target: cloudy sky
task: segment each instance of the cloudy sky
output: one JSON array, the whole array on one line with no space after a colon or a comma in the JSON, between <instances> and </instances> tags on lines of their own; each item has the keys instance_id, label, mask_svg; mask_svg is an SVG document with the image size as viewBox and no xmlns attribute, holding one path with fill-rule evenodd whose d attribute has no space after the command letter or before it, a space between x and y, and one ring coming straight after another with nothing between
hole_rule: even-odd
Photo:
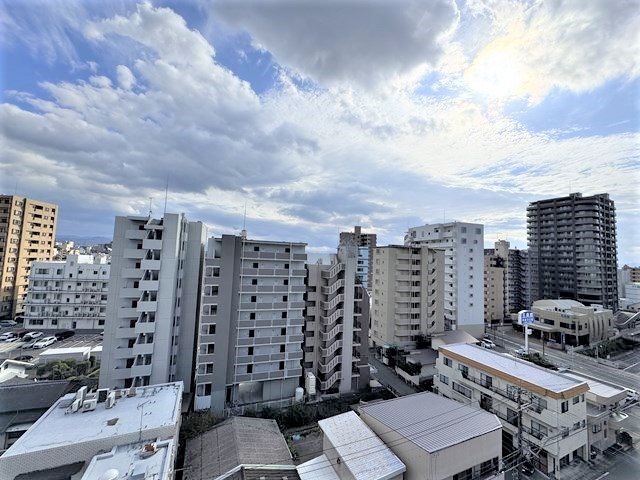
<instances>
[{"instance_id":1,"label":"cloudy sky","mask_svg":"<svg viewBox=\"0 0 640 480\"><path fill-rule=\"evenodd\" d=\"M619 262L640 263L640 37L639 0L487 0L373 1L162 1L0 0L0 52L2 60L0 185L4 191L57 202L61 207L59 234L111 236L114 216L148 212L150 196L156 214L163 211L165 186L169 184L168 209L207 223L211 234L238 232L247 205L247 228L251 237L307 241L314 252L334 250L338 232L357 223L379 234L379 243L400 242L407 227L445 219L485 223L487 244L504 237L520 248L526 247L525 209L529 201L581 191L584 195L609 192L618 206Z\"/></svg>"}]
</instances>

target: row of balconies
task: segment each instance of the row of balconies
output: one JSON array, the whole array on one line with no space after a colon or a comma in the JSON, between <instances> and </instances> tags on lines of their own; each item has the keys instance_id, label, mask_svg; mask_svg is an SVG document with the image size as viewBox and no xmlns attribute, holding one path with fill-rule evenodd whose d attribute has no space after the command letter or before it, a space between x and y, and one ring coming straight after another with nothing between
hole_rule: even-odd
<instances>
[{"instance_id":1,"label":"row of balconies","mask_svg":"<svg viewBox=\"0 0 640 480\"><path fill-rule=\"evenodd\" d=\"M274 276L279 277L306 277L306 270L302 269L276 269L254 268L242 268L242 275L246 276L257 277L263 276L272 277Z\"/></svg>"},{"instance_id":2,"label":"row of balconies","mask_svg":"<svg viewBox=\"0 0 640 480\"><path fill-rule=\"evenodd\" d=\"M273 252L245 250L241 254L241 258L244 259L277 260L285 260L302 261L306 261L307 257L306 253L283 253Z\"/></svg>"},{"instance_id":3,"label":"row of balconies","mask_svg":"<svg viewBox=\"0 0 640 480\"><path fill-rule=\"evenodd\" d=\"M269 302L271 303L263 302L241 302L238 310L245 311L268 310L279 310L302 309L305 307L305 302Z\"/></svg>"}]
</instances>

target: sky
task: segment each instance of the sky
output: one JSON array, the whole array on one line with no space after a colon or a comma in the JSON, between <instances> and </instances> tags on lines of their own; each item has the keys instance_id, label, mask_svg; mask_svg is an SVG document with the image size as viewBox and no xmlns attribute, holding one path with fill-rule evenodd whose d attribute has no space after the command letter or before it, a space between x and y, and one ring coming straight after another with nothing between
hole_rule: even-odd
<instances>
[{"instance_id":1,"label":"sky","mask_svg":"<svg viewBox=\"0 0 640 480\"><path fill-rule=\"evenodd\" d=\"M340 232L357 224L379 236L378 244L401 243L408 227L445 220L484 223L486 247L499 238L526 249L526 206L532 201L580 192L586 195L609 193L617 207L619 263L640 264L640 0L579 0L281 1L0 0L0 147L0 190L60 204L58 235L112 236L114 215L162 214L166 198L168 212L184 212L190 220L204 221L210 234L238 233L245 222L250 237L308 242L310 253L334 252Z\"/></svg>"}]
</instances>

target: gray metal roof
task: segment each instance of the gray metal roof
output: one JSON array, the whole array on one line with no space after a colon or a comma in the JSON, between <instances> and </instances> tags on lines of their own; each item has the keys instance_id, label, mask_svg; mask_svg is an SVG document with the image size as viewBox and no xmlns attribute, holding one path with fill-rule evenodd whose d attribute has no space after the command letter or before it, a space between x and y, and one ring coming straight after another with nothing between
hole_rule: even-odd
<instances>
[{"instance_id":1,"label":"gray metal roof","mask_svg":"<svg viewBox=\"0 0 640 480\"><path fill-rule=\"evenodd\" d=\"M496 416L478 408L474 408L429 392L425 392L380 402L360 407L363 421L367 422L367 415L382 423L389 431L394 430L408 441L425 450L432 453L490 432L501 429L501 424Z\"/></svg>"},{"instance_id":2,"label":"gray metal roof","mask_svg":"<svg viewBox=\"0 0 640 480\"><path fill-rule=\"evenodd\" d=\"M62 396L68 392L71 387L71 383L65 379L60 381L45 381L13 384L14 382L6 382L0 385L0 413L22 411L36 409L48 409L52 405Z\"/></svg>"},{"instance_id":3,"label":"gray metal roof","mask_svg":"<svg viewBox=\"0 0 640 480\"><path fill-rule=\"evenodd\" d=\"M199 436L187 442L185 453L185 465L189 466L184 475L185 480L201 480L215 478L241 465L293 465L291 454L284 438L274 420L245 417L232 417Z\"/></svg>"}]
</instances>

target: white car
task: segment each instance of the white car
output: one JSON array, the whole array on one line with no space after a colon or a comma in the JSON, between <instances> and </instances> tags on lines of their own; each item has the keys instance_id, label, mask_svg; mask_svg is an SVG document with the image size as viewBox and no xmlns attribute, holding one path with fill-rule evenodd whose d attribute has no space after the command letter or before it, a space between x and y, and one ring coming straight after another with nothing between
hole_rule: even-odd
<instances>
[{"instance_id":1,"label":"white car","mask_svg":"<svg viewBox=\"0 0 640 480\"><path fill-rule=\"evenodd\" d=\"M6 340L4 341L9 342L15 342L19 340L20 339L16 336L9 338Z\"/></svg>"},{"instance_id":2,"label":"white car","mask_svg":"<svg viewBox=\"0 0 640 480\"><path fill-rule=\"evenodd\" d=\"M488 339L483 339L483 342L482 340L481 345L485 348L490 349L494 349L496 346L494 342Z\"/></svg>"},{"instance_id":3,"label":"white car","mask_svg":"<svg viewBox=\"0 0 640 480\"><path fill-rule=\"evenodd\" d=\"M50 337L45 337L39 340L33 345L33 349L38 349L45 348L51 345L57 341L57 339L53 336L48 336Z\"/></svg>"},{"instance_id":4,"label":"white car","mask_svg":"<svg viewBox=\"0 0 640 480\"><path fill-rule=\"evenodd\" d=\"M26 341L33 340L35 339L43 336L43 332L35 331L31 331L33 332L28 332L23 336L23 340Z\"/></svg>"},{"instance_id":5,"label":"white car","mask_svg":"<svg viewBox=\"0 0 640 480\"><path fill-rule=\"evenodd\" d=\"M4 320L0 321L0 327L12 327L18 325L16 324L18 323L13 320Z\"/></svg>"},{"instance_id":6,"label":"white car","mask_svg":"<svg viewBox=\"0 0 640 480\"><path fill-rule=\"evenodd\" d=\"M0 336L0 341L8 341L11 339L17 339L17 335L15 333L11 332L7 332L1 335Z\"/></svg>"}]
</instances>

